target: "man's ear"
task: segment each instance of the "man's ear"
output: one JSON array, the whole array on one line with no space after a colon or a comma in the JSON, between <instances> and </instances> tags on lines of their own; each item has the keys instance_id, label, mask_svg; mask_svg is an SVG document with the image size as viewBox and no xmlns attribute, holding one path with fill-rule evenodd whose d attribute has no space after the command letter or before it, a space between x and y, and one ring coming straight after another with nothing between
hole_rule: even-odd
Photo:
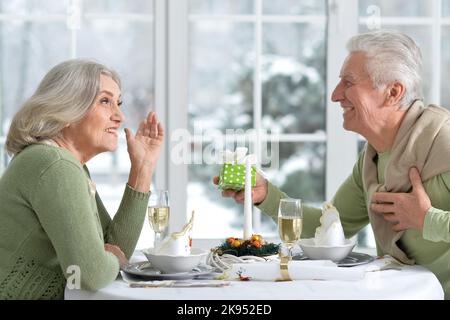
<instances>
[{"instance_id":1,"label":"man's ear","mask_svg":"<svg viewBox=\"0 0 450 320\"><path fill-rule=\"evenodd\" d=\"M393 105L398 105L400 101L403 97L406 91L405 87L403 83L399 81L396 81L387 86L387 104L392 106Z\"/></svg>"}]
</instances>

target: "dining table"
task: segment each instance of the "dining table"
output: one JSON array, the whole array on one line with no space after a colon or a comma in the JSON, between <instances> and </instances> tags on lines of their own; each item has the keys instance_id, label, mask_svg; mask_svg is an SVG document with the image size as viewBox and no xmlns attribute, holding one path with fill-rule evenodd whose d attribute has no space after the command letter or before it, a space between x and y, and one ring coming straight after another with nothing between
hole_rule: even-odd
<instances>
[{"instance_id":1,"label":"dining table","mask_svg":"<svg viewBox=\"0 0 450 320\"><path fill-rule=\"evenodd\" d=\"M372 271L365 272L364 277L355 281L335 280L305 280L283 281L260 281L256 280L246 281L232 280L228 281L209 279L194 279L189 282L195 285L187 287L169 286L157 287L133 286L124 280L121 272L115 281L100 290L92 291L65 287L65 300L411 300L444 300L444 294L441 284L433 273L420 265L404 265L394 268L381 268L384 259L378 258L367 264L349 267L356 272L361 272L361 268ZM137 250L130 260L130 264L148 260L141 251ZM195 286L196 280L201 285ZM218 282L224 285L217 285Z\"/></svg>"}]
</instances>

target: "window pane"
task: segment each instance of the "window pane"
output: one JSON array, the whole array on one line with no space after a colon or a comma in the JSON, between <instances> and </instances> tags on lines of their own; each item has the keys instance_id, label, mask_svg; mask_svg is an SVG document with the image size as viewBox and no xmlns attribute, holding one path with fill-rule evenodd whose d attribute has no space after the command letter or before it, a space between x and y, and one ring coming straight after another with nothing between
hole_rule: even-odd
<instances>
[{"instance_id":1,"label":"window pane","mask_svg":"<svg viewBox=\"0 0 450 320\"><path fill-rule=\"evenodd\" d=\"M140 122L154 106L154 78L153 55L153 24L149 22L139 22L115 21L103 20L89 20L80 30L78 40L78 50L77 55L81 57L92 58L116 70L121 77L122 89L123 110L126 119L122 127L128 127L135 133ZM113 215L119 207L125 184L127 180L130 166L125 137L122 129L119 133L119 145L115 152L110 152L99 155L92 159L88 164L92 177L96 184L98 192L109 213ZM137 248L148 247L153 234L149 228L146 220Z\"/></svg>"},{"instance_id":2,"label":"window pane","mask_svg":"<svg viewBox=\"0 0 450 320\"><path fill-rule=\"evenodd\" d=\"M267 153L272 158L272 162L269 167L265 166L262 168L268 179L272 183L289 196L293 198L299 198L303 200L306 205L319 206L325 201L325 181L326 169L325 165L326 153L326 143L304 142L283 142L278 144L268 144L262 146L264 155L266 147L268 149ZM264 214L261 214L261 228L268 234L265 236L277 236L277 226L273 220ZM276 164L276 153L279 157L279 167L273 165Z\"/></svg>"},{"instance_id":3,"label":"window pane","mask_svg":"<svg viewBox=\"0 0 450 320\"><path fill-rule=\"evenodd\" d=\"M83 11L87 13L108 14L134 13L149 14L153 13L153 8L154 0L91 0L87 1L83 1Z\"/></svg>"},{"instance_id":4,"label":"window pane","mask_svg":"<svg viewBox=\"0 0 450 320\"><path fill-rule=\"evenodd\" d=\"M433 1L425 0L394 0L396 1L388 0L359 0L359 11L361 16L365 16L373 14L369 7L374 6L378 7L381 11L381 17L394 16L431 16L433 9Z\"/></svg>"},{"instance_id":5,"label":"window pane","mask_svg":"<svg viewBox=\"0 0 450 320\"><path fill-rule=\"evenodd\" d=\"M19 14L66 14L68 5L71 2L68 0L0 0L0 12L4 13Z\"/></svg>"},{"instance_id":6,"label":"window pane","mask_svg":"<svg viewBox=\"0 0 450 320\"><path fill-rule=\"evenodd\" d=\"M1 90L3 93L0 104L4 107L4 113L1 115L3 119L3 132L7 132L11 118L16 112L25 99L32 95L37 88L39 82L47 71L56 64L69 57L69 34L65 23L40 23L13 21L0 23L0 58ZM58 41L43 41L43 39L58 39Z\"/></svg>"},{"instance_id":7,"label":"window pane","mask_svg":"<svg viewBox=\"0 0 450 320\"><path fill-rule=\"evenodd\" d=\"M229 128L236 128L247 129L253 126L252 114L253 100L253 79L254 61L253 38L253 25L248 23L234 23L210 21L191 23L190 46L190 82L189 125L190 130L199 125L206 129L219 129L224 131Z\"/></svg>"},{"instance_id":8,"label":"window pane","mask_svg":"<svg viewBox=\"0 0 450 320\"><path fill-rule=\"evenodd\" d=\"M309 203L322 203L325 199L325 169L326 147L326 143L306 142L300 142L296 143L288 142L281 142L279 145L279 168L273 168L263 169L267 175L268 179L291 197L296 198L300 198ZM274 149L274 147L269 145L269 150Z\"/></svg>"},{"instance_id":9,"label":"window pane","mask_svg":"<svg viewBox=\"0 0 450 320\"><path fill-rule=\"evenodd\" d=\"M367 142L366 140L358 140L357 145L358 151L358 155L363 151L365 146Z\"/></svg>"},{"instance_id":10,"label":"window pane","mask_svg":"<svg viewBox=\"0 0 450 320\"><path fill-rule=\"evenodd\" d=\"M325 29L324 25L308 24L275 24L265 23L263 30L263 43L262 72L263 86L262 90L263 128L278 133L312 133L325 130L325 86L326 76Z\"/></svg>"},{"instance_id":11,"label":"window pane","mask_svg":"<svg viewBox=\"0 0 450 320\"><path fill-rule=\"evenodd\" d=\"M242 237L243 223L243 205L236 204L233 199L221 197L221 191L212 182L212 178L219 175L221 167L219 164L209 164L213 161L208 161L207 156L213 156L213 150L236 150L234 144L224 146L218 145L220 139L213 139L212 142L196 143L192 145L192 163L200 163L188 165L187 207L188 213L195 209L196 220L202 222L194 224L193 237L198 238L223 238L233 236Z\"/></svg>"},{"instance_id":12,"label":"window pane","mask_svg":"<svg viewBox=\"0 0 450 320\"><path fill-rule=\"evenodd\" d=\"M425 103L432 103L431 99L432 95L432 67L433 63L432 56L432 27L402 26L397 26L383 25L383 28L390 30L396 30L400 32L404 33L412 38L417 44L421 50L423 58L423 91L425 99ZM368 32L369 30L364 26L360 26L360 32Z\"/></svg>"},{"instance_id":13,"label":"window pane","mask_svg":"<svg viewBox=\"0 0 450 320\"><path fill-rule=\"evenodd\" d=\"M190 13L193 14L252 14L254 11L254 1L252 0L195 0L190 0Z\"/></svg>"},{"instance_id":14,"label":"window pane","mask_svg":"<svg viewBox=\"0 0 450 320\"><path fill-rule=\"evenodd\" d=\"M263 0L263 14L284 15L282 14L295 15L326 15L326 0L304 0L300 1L296 0Z\"/></svg>"},{"instance_id":15,"label":"window pane","mask_svg":"<svg viewBox=\"0 0 450 320\"><path fill-rule=\"evenodd\" d=\"M450 0L442 0L442 4L443 16L446 17L450 17Z\"/></svg>"},{"instance_id":16,"label":"window pane","mask_svg":"<svg viewBox=\"0 0 450 320\"><path fill-rule=\"evenodd\" d=\"M448 89L450 86L450 42L447 40L450 39L450 27L443 28L442 41L442 64L440 69L442 70L441 87L441 104L450 110L450 92Z\"/></svg>"},{"instance_id":17,"label":"window pane","mask_svg":"<svg viewBox=\"0 0 450 320\"><path fill-rule=\"evenodd\" d=\"M137 128L138 124L147 114L153 106L154 87L153 89L153 27L152 23L135 23L123 21L115 21L111 24L111 20L89 20L80 31L78 41L78 50L77 55L80 57L93 58L115 69L121 77L122 82L123 100L124 103L123 108L126 118L125 125L131 128Z\"/></svg>"},{"instance_id":18,"label":"window pane","mask_svg":"<svg viewBox=\"0 0 450 320\"><path fill-rule=\"evenodd\" d=\"M221 197L221 192L212 182L212 177L219 175L221 165L209 165L204 163L190 165L188 170L189 179L187 196L188 200L188 213L195 209L197 221L203 222L194 226L194 238L223 238L231 236L242 236L243 224L243 205L235 203L233 199ZM290 196L301 198L306 202L321 203L325 197L325 143L281 143L275 147L268 145L269 155L274 151L279 155L279 167L263 169L269 180ZM277 236L276 224L268 217L262 214L261 229L253 231L262 233L266 237ZM205 153L207 145L202 146L197 144L193 152L195 159L202 159L201 150ZM215 228L211 226L220 226L220 228ZM230 150L235 149L231 146Z\"/></svg>"}]
</instances>

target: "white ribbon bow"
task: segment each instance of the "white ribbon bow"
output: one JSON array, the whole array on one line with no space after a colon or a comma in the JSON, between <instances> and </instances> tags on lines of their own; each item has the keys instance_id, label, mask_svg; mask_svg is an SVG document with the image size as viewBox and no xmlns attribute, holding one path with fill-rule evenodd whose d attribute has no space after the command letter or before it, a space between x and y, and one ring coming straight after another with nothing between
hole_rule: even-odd
<instances>
[{"instance_id":1,"label":"white ribbon bow","mask_svg":"<svg viewBox=\"0 0 450 320\"><path fill-rule=\"evenodd\" d=\"M256 155L252 154L247 155L248 149L249 148L243 147L239 147L233 152L229 150L221 151L221 156L220 158L222 159L223 163L240 164L245 164L247 160L247 158L250 162L250 164L255 165L257 161L256 160Z\"/></svg>"}]
</instances>

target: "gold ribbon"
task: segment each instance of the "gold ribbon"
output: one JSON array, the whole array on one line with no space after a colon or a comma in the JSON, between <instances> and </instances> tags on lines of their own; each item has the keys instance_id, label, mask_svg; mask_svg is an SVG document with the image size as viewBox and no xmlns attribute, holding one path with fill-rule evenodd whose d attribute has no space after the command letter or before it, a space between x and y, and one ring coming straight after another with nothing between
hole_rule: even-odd
<instances>
[{"instance_id":1,"label":"gold ribbon","mask_svg":"<svg viewBox=\"0 0 450 320\"><path fill-rule=\"evenodd\" d=\"M276 280L279 281L292 281L292 280L289 275L288 266L289 261L291 260L290 257L286 256L282 256L280 253L280 267L281 279Z\"/></svg>"}]
</instances>

